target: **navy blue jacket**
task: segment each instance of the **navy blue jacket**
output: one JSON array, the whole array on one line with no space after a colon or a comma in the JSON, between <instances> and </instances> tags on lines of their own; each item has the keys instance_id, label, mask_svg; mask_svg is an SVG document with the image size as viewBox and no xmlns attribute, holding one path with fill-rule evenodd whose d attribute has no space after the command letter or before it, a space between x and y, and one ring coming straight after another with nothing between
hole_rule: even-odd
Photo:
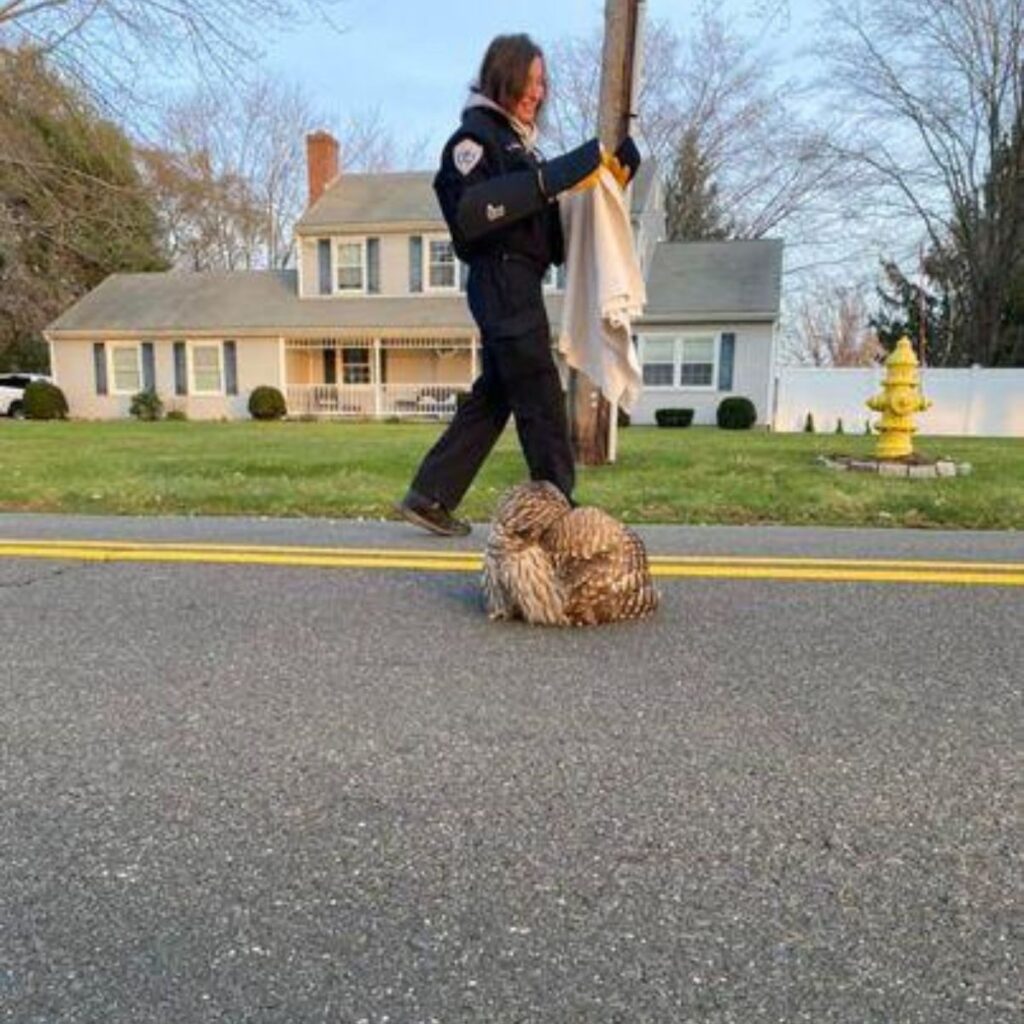
<instances>
[{"instance_id":1,"label":"navy blue jacket","mask_svg":"<svg viewBox=\"0 0 1024 1024\"><path fill-rule=\"evenodd\" d=\"M549 202L541 190L538 156L527 150L506 116L487 107L472 107L464 111L461 126L446 143L434 185L457 255L470 266L467 295L471 311L484 335L518 334L546 324L541 281L550 264L564 262L564 245L557 201Z\"/></svg>"}]
</instances>

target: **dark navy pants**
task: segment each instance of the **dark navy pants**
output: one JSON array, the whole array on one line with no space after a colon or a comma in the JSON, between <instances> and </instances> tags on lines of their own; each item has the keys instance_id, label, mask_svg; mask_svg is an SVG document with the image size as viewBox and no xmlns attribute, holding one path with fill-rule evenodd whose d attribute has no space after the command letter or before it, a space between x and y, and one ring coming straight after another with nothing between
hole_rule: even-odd
<instances>
[{"instance_id":1,"label":"dark navy pants","mask_svg":"<svg viewBox=\"0 0 1024 1024\"><path fill-rule=\"evenodd\" d=\"M469 396L459 407L451 424L424 459L411 486L417 493L439 502L450 511L456 509L512 414L531 479L551 481L569 498L574 487L574 466L566 410L566 401L551 349L550 329L545 316L539 317L535 326L514 335L482 332L482 370Z\"/></svg>"}]
</instances>

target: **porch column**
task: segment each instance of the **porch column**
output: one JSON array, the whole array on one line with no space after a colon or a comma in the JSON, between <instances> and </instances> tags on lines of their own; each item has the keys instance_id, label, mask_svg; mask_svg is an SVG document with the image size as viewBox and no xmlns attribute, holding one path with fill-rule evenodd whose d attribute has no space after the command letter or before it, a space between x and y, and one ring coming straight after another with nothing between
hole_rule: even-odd
<instances>
[{"instance_id":1,"label":"porch column","mask_svg":"<svg viewBox=\"0 0 1024 1024\"><path fill-rule=\"evenodd\" d=\"M373 367L374 391L374 400L375 418L381 418L382 412L382 381L381 338L373 338Z\"/></svg>"},{"instance_id":2,"label":"porch column","mask_svg":"<svg viewBox=\"0 0 1024 1024\"><path fill-rule=\"evenodd\" d=\"M470 343L471 365L471 372L470 383L475 382L478 372L477 345L477 338L471 335Z\"/></svg>"}]
</instances>

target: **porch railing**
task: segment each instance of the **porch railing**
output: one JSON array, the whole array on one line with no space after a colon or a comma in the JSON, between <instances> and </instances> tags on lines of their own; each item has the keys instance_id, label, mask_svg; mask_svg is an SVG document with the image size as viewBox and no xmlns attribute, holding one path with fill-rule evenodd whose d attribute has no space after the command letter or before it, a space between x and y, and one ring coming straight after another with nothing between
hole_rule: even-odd
<instances>
[{"instance_id":1,"label":"porch railing","mask_svg":"<svg viewBox=\"0 0 1024 1024\"><path fill-rule=\"evenodd\" d=\"M307 416L327 418L390 418L397 417L448 420L454 415L458 393L468 391L470 386L467 382L426 384L361 384L357 385L337 384L289 384L286 389L288 415L294 417Z\"/></svg>"}]
</instances>

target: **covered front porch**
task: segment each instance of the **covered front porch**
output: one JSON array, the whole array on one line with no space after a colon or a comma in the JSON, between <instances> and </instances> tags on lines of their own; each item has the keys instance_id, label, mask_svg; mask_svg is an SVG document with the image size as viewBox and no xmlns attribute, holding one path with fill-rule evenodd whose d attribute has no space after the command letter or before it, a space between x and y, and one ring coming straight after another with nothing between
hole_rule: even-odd
<instances>
[{"instance_id":1,"label":"covered front porch","mask_svg":"<svg viewBox=\"0 0 1024 1024\"><path fill-rule=\"evenodd\" d=\"M455 413L458 392L467 392L478 374L479 342L474 335L436 336L379 336L365 337L295 337L283 339L283 376L289 417L388 419L394 417L448 419Z\"/></svg>"}]
</instances>

